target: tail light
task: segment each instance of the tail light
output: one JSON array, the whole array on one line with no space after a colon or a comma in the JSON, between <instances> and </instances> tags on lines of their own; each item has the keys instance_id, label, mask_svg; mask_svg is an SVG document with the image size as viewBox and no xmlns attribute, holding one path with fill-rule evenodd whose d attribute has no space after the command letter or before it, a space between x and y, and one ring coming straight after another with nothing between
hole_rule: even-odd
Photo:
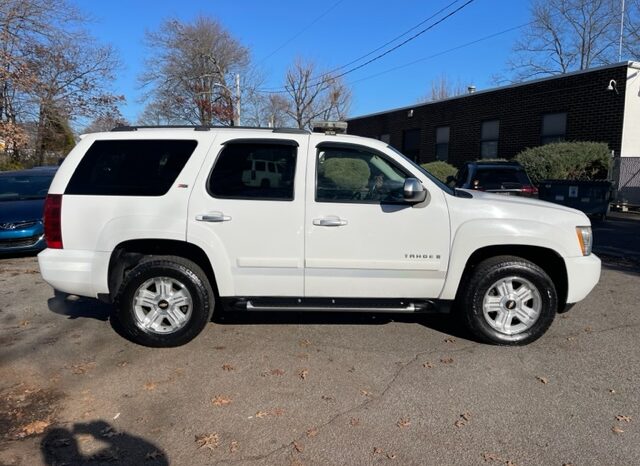
<instances>
[{"instance_id":1,"label":"tail light","mask_svg":"<svg viewBox=\"0 0 640 466\"><path fill-rule=\"evenodd\" d=\"M45 238L47 243L47 247L53 249L62 249L63 247L61 228L61 221L62 195L58 194L50 194L46 197L44 209L44 222Z\"/></svg>"},{"instance_id":2,"label":"tail light","mask_svg":"<svg viewBox=\"0 0 640 466\"><path fill-rule=\"evenodd\" d=\"M526 185L522 187L522 192L527 195L532 196L538 195L538 189L534 186L530 185Z\"/></svg>"}]
</instances>

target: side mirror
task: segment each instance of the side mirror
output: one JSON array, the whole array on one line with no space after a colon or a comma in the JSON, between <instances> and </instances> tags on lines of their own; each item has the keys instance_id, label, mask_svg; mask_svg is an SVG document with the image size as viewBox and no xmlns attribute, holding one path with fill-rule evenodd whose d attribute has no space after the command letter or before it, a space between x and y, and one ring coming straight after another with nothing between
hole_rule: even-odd
<instances>
[{"instance_id":1,"label":"side mirror","mask_svg":"<svg viewBox=\"0 0 640 466\"><path fill-rule=\"evenodd\" d=\"M426 199L427 191L424 187L420 181L414 178L407 178L404 183L403 190L403 194L405 202L410 203L418 203L422 202Z\"/></svg>"}]
</instances>

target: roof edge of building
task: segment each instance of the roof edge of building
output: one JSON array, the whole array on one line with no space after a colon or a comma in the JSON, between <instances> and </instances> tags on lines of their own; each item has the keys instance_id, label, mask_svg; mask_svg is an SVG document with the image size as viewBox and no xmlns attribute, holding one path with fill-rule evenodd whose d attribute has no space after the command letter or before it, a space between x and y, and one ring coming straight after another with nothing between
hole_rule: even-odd
<instances>
[{"instance_id":1,"label":"roof edge of building","mask_svg":"<svg viewBox=\"0 0 640 466\"><path fill-rule=\"evenodd\" d=\"M632 61L624 61L613 64L605 65L593 68L565 73L507 85L495 87L463 94L434 101L419 103L366 114L352 117L346 119L347 122L371 117L386 114L393 112L414 109L448 101L456 100L471 97L482 94L490 93L512 88L525 86L537 83L568 77L600 71L608 69L619 68L625 66L628 68L640 69L640 62Z\"/></svg>"}]
</instances>

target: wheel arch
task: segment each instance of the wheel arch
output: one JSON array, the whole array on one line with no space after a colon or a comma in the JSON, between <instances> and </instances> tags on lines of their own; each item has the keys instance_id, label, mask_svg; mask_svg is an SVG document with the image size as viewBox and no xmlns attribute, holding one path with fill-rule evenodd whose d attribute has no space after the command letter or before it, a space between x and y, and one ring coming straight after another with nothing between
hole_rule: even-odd
<instances>
[{"instance_id":1,"label":"wheel arch","mask_svg":"<svg viewBox=\"0 0 640 466\"><path fill-rule=\"evenodd\" d=\"M219 296L215 271L205 251L198 246L185 241L166 239L137 239L120 242L113 250L109 261L108 276L109 297L113 301L128 272L140 262L143 258L151 256L179 256L194 262L203 269L215 293L215 297Z\"/></svg>"}]
</instances>

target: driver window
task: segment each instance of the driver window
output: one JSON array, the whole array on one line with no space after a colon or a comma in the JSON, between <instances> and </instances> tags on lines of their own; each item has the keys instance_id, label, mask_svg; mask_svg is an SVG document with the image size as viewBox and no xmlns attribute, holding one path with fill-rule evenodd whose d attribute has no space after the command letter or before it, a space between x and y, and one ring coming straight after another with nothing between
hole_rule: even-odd
<instances>
[{"instance_id":1,"label":"driver window","mask_svg":"<svg viewBox=\"0 0 640 466\"><path fill-rule=\"evenodd\" d=\"M316 201L325 202L390 203L403 203L403 183L408 175L383 157L374 152L350 148L331 148L319 148L317 159Z\"/></svg>"}]
</instances>

